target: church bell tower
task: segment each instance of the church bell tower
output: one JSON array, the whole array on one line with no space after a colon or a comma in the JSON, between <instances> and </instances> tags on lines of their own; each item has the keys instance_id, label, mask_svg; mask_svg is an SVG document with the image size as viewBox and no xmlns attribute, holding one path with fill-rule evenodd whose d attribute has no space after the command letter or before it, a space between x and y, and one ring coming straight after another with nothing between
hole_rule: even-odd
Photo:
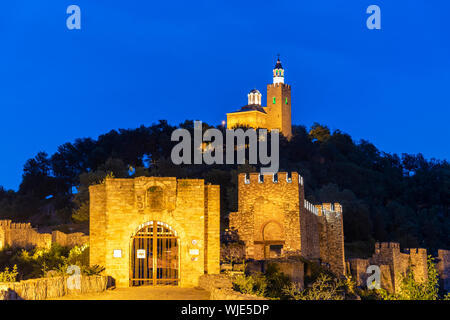
<instances>
[{"instance_id":1,"label":"church bell tower","mask_svg":"<svg viewBox=\"0 0 450 320\"><path fill-rule=\"evenodd\" d=\"M288 139L292 138L291 119L291 86L284 83L284 71L279 57L278 56L273 72L273 83L267 85L267 112L268 116L267 121L268 127L272 129L279 129L282 134Z\"/></svg>"}]
</instances>

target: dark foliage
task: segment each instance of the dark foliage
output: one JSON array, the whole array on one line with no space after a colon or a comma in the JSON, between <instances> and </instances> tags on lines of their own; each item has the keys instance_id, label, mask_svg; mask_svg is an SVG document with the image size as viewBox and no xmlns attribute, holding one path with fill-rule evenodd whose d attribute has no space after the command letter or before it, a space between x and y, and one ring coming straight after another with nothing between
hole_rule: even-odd
<instances>
[{"instance_id":1,"label":"dark foliage","mask_svg":"<svg viewBox=\"0 0 450 320\"><path fill-rule=\"evenodd\" d=\"M450 194L450 165L447 161L427 160L421 155L389 154L380 151L372 144L366 141L354 142L349 135L337 130L332 132L325 126L315 124L308 133L304 126L293 126L294 135L291 141L280 138L280 171L297 171L304 176L307 199L312 202L341 202L344 208L345 243L362 244L351 247L357 251L376 240L383 241L399 241L403 247L425 247L433 250L450 247L450 221L449 216ZM110 132L100 136L97 140L86 138L60 146L55 154L50 156L42 152L26 162L24 168L23 179L18 193L0 188L0 218L10 218L25 221L37 216L41 224L54 224L88 220L88 185L101 182L108 173L118 177L153 176L173 176L183 178L203 178L208 182L221 185L221 206L224 228L228 212L237 210L236 173L254 171L258 168L247 165L189 165L175 166L170 160L171 149L177 143L170 140L171 134L176 127L170 126L165 120L151 126ZM186 121L178 126L193 132L193 121ZM204 123L204 130L210 127Z\"/></svg>"}]
</instances>

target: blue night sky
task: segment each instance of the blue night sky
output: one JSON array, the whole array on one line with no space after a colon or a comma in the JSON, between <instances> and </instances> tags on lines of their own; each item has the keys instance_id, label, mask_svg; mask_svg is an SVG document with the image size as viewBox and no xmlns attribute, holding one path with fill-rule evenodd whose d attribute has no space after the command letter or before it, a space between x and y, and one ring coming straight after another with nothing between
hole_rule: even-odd
<instances>
[{"instance_id":1,"label":"blue night sky","mask_svg":"<svg viewBox=\"0 0 450 320\"><path fill-rule=\"evenodd\" d=\"M265 102L266 84L270 82L277 52L281 54L287 82L292 86L292 123L309 126L317 122L350 134L355 140L364 139L371 141L381 150L392 153L422 153L428 158L450 159L450 131L449 127L450 105L450 48L449 1L404 0L388 1L375 0L260 1L203 1L71 0L3 1L0 11L0 101L1 185L17 190L25 161L41 150L52 154L60 144L82 137L94 137L116 128L133 128L166 119L173 125L188 119L198 119L215 125L225 119L225 113L245 105L248 91L254 88L261 90ZM71 4L80 5L82 15L82 30L68 30L66 26L66 8ZM381 7L382 30L366 29L366 9L371 3Z\"/></svg>"}]
</instances>

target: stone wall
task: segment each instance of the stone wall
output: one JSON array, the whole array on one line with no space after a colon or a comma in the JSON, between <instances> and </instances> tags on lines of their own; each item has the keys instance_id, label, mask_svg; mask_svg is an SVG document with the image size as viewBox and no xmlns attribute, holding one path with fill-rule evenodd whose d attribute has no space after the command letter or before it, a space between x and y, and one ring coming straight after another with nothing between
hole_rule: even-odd
<instances>
[{"instance_id":1,"label":"stone wall","mask_svg":"<svg viewBox=\"0 0 450 320\"><path fill-rule=\"evenodd\" d=\"M450 250L444 250L440 249L439 251L438 249L437 266L437 271L438 271L441 283L440 284L441 288L442 288L447 291L450 291Z\"/></svg>"},{"instance_id":2,"label":"stone wall","mask_svg":"<svg viewBox=\"0 0 450 320\"><path fill-rule=\"evenodd\" d=\"M343 223L342 206L338 203L331 204L329 203L324 203L324 204L316 206L318 210L319 237L320 251L320 258L321 262L327 264L331 270L336 274L345 274L344 236Z\"/></svg>"},{"instance_id":3,"label":"stone wall","mask_svg":"<svg viewBox=\"0 0 450 320\"><path fill-rule=\"evenodd\" d=\"M49 248L51 245L51 235L38 233L35 229L32 228L30 223L14 223L10 220L0 220L0 230L3 230L0 234L0 249L5 246L18 247L35 247Z\"/></svg>"},{"instance_id":4,"label":"stone wall","mask_svg":"<svg viewBox=\"0 0 450 320\"><path fill-rule=\"evenodd\" d=\"M258 173L250 173L247 181L245 174L239 174L238 179L238 213L230 213L230 227L238 230L239 236L246 244L247 258L262 259L266 257L274 257L269 253L265 251L265 246L264 242L269 242L273 245L283 245L283 251L297 251L301 249L300 244L299 200L298 196L299 194L298 173L292 173L292 180L294 183L287 181L287 174L279 172L278 175L278 182L274 183L271 175L267 175L262 178Z\"/></svg>"},{"instance_id":5,"label":"stone wall","mask_svg":"<svg viewBox=\"0 0 450 320\"><path fill-rule=\"evenodd\" d=\"M53 298L61 297L68 294L78 294L102 292L106 290L108 280L106 276L81 276L80 283L80 289L69 289L67 285L67 277L40 278L11 283L0 283L0 300L43 300Z\"/></svg>"},{"instance_id":6,"label":"stone wall","mask_svg":"<svg viewBox=\"0 0 450 320\"><path fill-rule=\"evenodd\" d=\"M205 188L205 229L205 272L209 274L216 274L220 273L220 223L220 190L219 186L211 185L207 185Z\"/></svg>"},{"instance_id":7,"label":"stone wall","mask_svg":"<svg viewBox=\"0 0 450 320\"><path fill-rule=\"evenodd\" d=\"M62 246L70 247L79 246L89 243L89 236L85 235L85 234L80 232L76 233L65 234L65 233L58 231L53 231L52 234L52 242L60 244Z\"/></svg>"},{"instance_id":8,"label":"stone wall","mask_svg":"<svg viewBox=\"0 0 450 320\"><path fill-rule=\"evenodd\" d=\"M290 176L285 172L279 172L276 179L271 175L263 176L257 173L243 174L238 175L238 212L232 212L229 217L230 229L237 231L240 240L244 241L246 248L246 258L259 260L273 258L294 253L299 254L312 261L323 262L336 274L345 274L344 237L342 208L339 203L331 204L323 204L315 206L305 200L303 178L293 171ZM282 246L281 252L273 252L273 247Z\"/></svg>"},{"instance_id":9,"label":"stone wall","mask_svg":"<svg viewBox=\"0 0 450 320\"><path fill-rule=\"evenodd\" d=\"M366 283L368 276L367 272L366 272L369 265L369 259L365 259L355 258L353 259L349 259L348 262L348 272L351 273L351 274L355 281L357 286L362 287L366 286Z\"/></svg>"},{"instance_id":10,"label":"stone wall","mask_svg":"<svg viewBox=\"0 0 450 320\"><path fill-rule=\"evenodd\" d=\"M97 264L105 267L105 273L114 278L118 287L125 287L130 285L130 270L132 264L131 249L131 238L148 222L158 221L168 225L175 231L178 238L179 285L183 287L192 287L197 286L199 277L205 273L218 273L220 269L220 225L220 194L219 186L205 185L204 180L198 179L182 179L159 177L141 177L133 179L106 179L106 183L90 187L90 260L91 266ZM157 187L161 192L157 202L158 207L152 207L150 191ZM114 256L113 252L120 252L120 255Z\"/></svg>"},{"instance_id":11,"label":"stone wall","mask_svg":"<svg viewBox=\"0 0 450 320\"><path fill-rule=\"evenodd\" d=\"M221 274L215 275L204 275L200 277L199 284L200 287L210 292L210 299L213 300L266 300L265 298L252 295L247 295L233 290L232 279L228 276Z\"/></svg>"},{"instance_id":12,"label":"stone wall","mask_svg":"<svg viewBox=\"0 0 450 320\"><path fill-rule=\"evenodd\" d=\"M422 248L405 249L404 252L401 252L399 243L375 243L375 251L372 257L368 259L349 259L349 271L359 286L365 287L368 275L366 272L368 265L376 265L380 267L381 275L381 287L392 293L398 292L400 288L402 275L405 275L410 268L414 273L415 280L419 282L423 282L427 280L427 250Z\"/></svg>"},{"instance_id":13,"label":"stone wall","mask_svg":"<svg viewBox=\"0 0 450 320\"><path fill-rule=\"evenodd\" d=\"M264 109L267 113L266 128L271 129L279 129L281 134L282 134L289 139L292 137L291 126L291 86L287 84L278 83L274 84L267 84L267 107Z\"/></svg>"},{"instance_id":14,"label":"stone wall","mask_svg":"<svg viewBox=\"0 0 450 320\"><path fill-rule=\"evenodd\" d=\"M14 223L10 220L0 220L0 250L5 246L29 248L29 247L50 248L53 242L65 246L72 247L76 245L82 245L89 242L89 237L81 233L64 234L63 232L55 231L51 234L47 233L40 233L32 227L30 223Z\"/></svg>"},{"instance_id":15,"label":"stone wall","mask_svg":"<svg viewBox=\"0 0 450 320\"><path fill-rule=\"evenodd\" d=\"M248 111L244 112L240 111L227 113L227 129L232 129L241 126L245 127L246 126L253 128L267 128L266 122L267 114L259 111L254 110L252 111Z\"/></svg>"}]
</instances>

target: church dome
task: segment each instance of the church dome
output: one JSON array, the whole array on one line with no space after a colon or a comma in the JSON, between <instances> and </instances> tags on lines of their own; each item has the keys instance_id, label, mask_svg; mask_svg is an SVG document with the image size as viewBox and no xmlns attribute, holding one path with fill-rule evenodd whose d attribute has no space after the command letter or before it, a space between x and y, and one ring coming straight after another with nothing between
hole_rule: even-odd
<instances>
[{"instance_id":1,"label":"church dome","mask_svg":"<svg viewBox=\"0 0 450 320\"><path fill-rule=\"evenodd\" d=\"M259 90L255 89L254 89L250 91L248 95L248 105L261 105L261 99L262 95Z\"/></svg>"}]
</instances>

